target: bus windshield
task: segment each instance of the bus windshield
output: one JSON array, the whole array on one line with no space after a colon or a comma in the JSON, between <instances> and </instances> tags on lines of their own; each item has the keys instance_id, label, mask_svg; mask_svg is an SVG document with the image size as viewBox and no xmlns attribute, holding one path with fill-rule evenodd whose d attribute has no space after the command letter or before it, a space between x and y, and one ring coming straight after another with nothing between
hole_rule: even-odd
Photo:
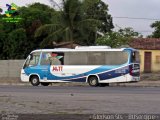
<instances>
[{"instance_id":1,"label":"bus windshield","mask_svg":"<svg viewBox=\"0 0 160 120\"><path fill-rule=\"evenodd\" d=\"M28 56L26 61L24 65L24 69L25 68L29 66L34 66L38 65L39 60L40 56L40 52L36 52L38 53L33 53Z\"/></svg>"}]
</instances>

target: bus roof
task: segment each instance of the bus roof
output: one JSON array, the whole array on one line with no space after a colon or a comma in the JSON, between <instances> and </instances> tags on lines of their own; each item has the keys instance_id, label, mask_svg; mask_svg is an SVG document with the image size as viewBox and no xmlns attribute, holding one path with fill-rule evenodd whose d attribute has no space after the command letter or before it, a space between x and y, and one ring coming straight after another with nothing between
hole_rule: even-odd
<instances>
[{"instance_id":1,"label":"bus roof","mask_svg":"<svg viewBox=\"0 0 160 120\"><path fill-rule=\"evenodd\" d=\"M76 49L62 48L56 48L54 49L40 49L32 51L31 53L34 52L42 52L40 51L45 52L76 52L87 51L85 52L90 51L122 51L126 50L133 51L138 51L136 49L130 48L115 48L117 49L113 48L115 49L111 48L105 49L107 48L101 49L103 48L98 49L92 48L93 49L89 48L79 49L74 48Z\"/></svg>"}]
</instances>

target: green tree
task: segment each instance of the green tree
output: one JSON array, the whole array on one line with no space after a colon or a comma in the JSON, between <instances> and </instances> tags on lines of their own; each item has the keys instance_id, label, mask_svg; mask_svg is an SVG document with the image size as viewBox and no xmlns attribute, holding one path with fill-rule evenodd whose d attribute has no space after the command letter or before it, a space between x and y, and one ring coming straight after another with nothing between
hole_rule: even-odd
<instances>
[{"instance_id":1,"label":"green tree","mask_svg":"<svg viewBox=\"0 0 160 120\"><path fill-rule=\"evenodd\" d=\"M3 59L4 57L2 53L4 52L3 49L4 45L4 41L6 37L6 34L3 30L3 26L4 28L3 24L0 24L0 51L1 51L0 55L0 59Z\"/></svg>"},{"instance_id":2,"label":"green tree","mask_svg":"<svg viewBox=\"0 0 160 120\"><path fill-rule=\"evenodd\" d=\"M97 39L96 42L98 45L106 45L114 48L119 47L123 45L128 45L128 44L133 38L144 37L141 35L137 32L136 32L131 28L125 28L123 29L119 29L118 32L113 31L113 32L106 33L104 36Z\"/></svg>"},{"instance_id":3,"label":"green tree","mask_svg":"<svg viewBox=\"0 0 160 120\"><path fill-rule=\"evenodd\" d=\"M117 32L121 34L119 35L121 35L127 38L136 38L143 37L141 34L133 30L133 28L129 27L126 28L117 30L119 31Z\"/></svg>"},{"instance_id":4,"label":"green tree","mask_svg":"<svg viewBox=\"0 0 160 120\"><path fill-rule=\"evenodd\" d=\"M153 33L151 33L153 34L147 37L157 38L160 38L160 21L157 21L155 22L150 26L155 29Z\"/></svg>"},{"instance_id":5,"label":"green tree","mask_svg":"<svg viewBox=\"0 0 160 120\"><path fill-rule=\"evenodd\" d=\"M91 24L95 27L91 28L96 30L93 30L95 31L88 29L88 26L83 26L82 32L81 30L79 33L82 37L83 35L83 40L80 36L79 38L81 38L77 41L81 41L82 45L84 44L85 45L95 45L95 41L99 36L98 37L97 32L100 32L104 34L111 31L113 27L112 18L110 14L108 14L108 5L106 5L103 1L99 0L84 0L83 4L82 8L83 6L83 15L84 19L95 19L101 21L101 25L100 23L97 27L97 25Z\"/></svg>"},{"instance_id":6,"label":"green tree","mask_svg":"<svg viewBox=\"0 0 160 120\"><path fill-rule=\"evenodd\" d=\"M95 43L96 35L97 31L104 33L105 32L111 31L112 27L112 21L110 16L107 12L109 7L99 0L62 0L63 6L61 9L54 9L48 6L43 4L37 3L32 4L25 7L20 7L15 16L23 18L19 23L10 23L4 22L1 18L6 16L0 14L0 51L1 49L0 58L3 59L10 59L10 58L14 59L19 58L21 59L26 57L32 50L43 47L53 47L52 42L54 41L58 42L67 41L75 42L84 45L90 45ZM18 48L21 46L23 48Z\"/></svg>"},{"instance_id":7,"label":"green tree","mask_svg":"<svg viewBox=\"0 0 160 120\"><path fill-rule=\"evenodd\" d=\"M35 39L34 35L36 30L42 25L51 23L51 21L54 16L55 10L46 5L38 3L33 3L35 4L32 4L26 7L22 7L19 11L20 11L20 15L23 19L20 24L20 27L24 28L26 31L27 39L28 39L27 43L28 53L34 49L40 48L39 47L39 46L42 41L42 39L40 38Z\"/></svg>"},{"instance_id":8,"label":"green tree","mask_svg":"<svg viewBox=\"0 0 160 120\"><path fill-rule=\"evenodd\" d=\"M84 17L85 14L82 8L83 8L82 5L83 7L82 1L78 0L63 0L63 6L62 10L57 12L57 13L55 16L56 19L53 20L52 24L47 24L40 27L36 32L35 37L37 37L46 36L41 44L44 47L48 45L48 44L52 44L52 41L58 41L56 42L63 41L67 41L81 43L80 39L81 40L85 39L85 38L82 33L84 29L84 27L86 27L91 31L97 31L97 26L101 24L100 20L89 18Z\"/></svg>"},{"instance_id":9,"label":"green tree","mask_svg":"<svg viewBox=\"0 0 160 120\"><path fill-rule=\"evenodd\" d=\"M18 13L16 17L21 17L23 19L19 23L7 23L7 22L2 21L2 19L0 19L0 26L2 24L3 27L0 30L2 31L0 34L1 34L1 38L0 39L3 39L3 42L2 41L0 46L0 50L2 50L3 52L1 52L0 56L2 56L1 59L9 59L9 58L16 59L17 58L25 58L32 50L39 48L39 44L42 41L41 39L36 39L34 38L34 34L36 30L41 25L51 23L51 19L54 17L54 12L56 11L53 8L51 8L48 6L43 4L35 3L27 6L27 7L21 7L21 8L19 8ZM20 50L18 48L19 47L19 44L18 43L20 42L20 45L26 49L21 51L16 51L16 50ZM4 15L0 15L0 18L5 17ZM18 34L15 39L14 33L15 35ZM12 53L13 50L15 52L16 51L16 53ZM22 29L26 32L22 32ZM6 34L4 34L2 35L2 32ZM22 33L22 37L21 34L18 33ZM17 43L17 39L19 42ZM25 39L22 39L24 37ZM21 42L19 40L21 39ZM3 37L4 35L5 37ZM12 40L12 38L14 39Z\"/></svg>"},{"instance_id":10,"label":"green tree","mask_svg":"<svg viewBox=\"0 0 160 120\"><path fill-rule=\"evenodd\" d=\"M110 14L108 14L108 5L103 2L104 1L98 0L84 0L84 8L83 8L86 14L86 17L89 18L101 20L102 24L99 26L98 27L98 31L102 33L111 32L111 31L114 27L112 22L112 18Z\"/></svg>"},{"instance_id":11,"label":"green tree","mask_svg":"<svg viewBox=\"0 0 160 120\"><path fill-rule=\"evenodd\" d=\"M21 28L19 29L17 29L13 31L8 34L7 41L5 41L4 52L5 52L7 56L5 57L8 59L17 59L24 58L25 56L26 51L27 51L25 42L26 44L27 42L27 38L25 29Z\"/></svg>"},{"instance_id":12,"label":"green tree","mask_svg":"<svg viewBox=\"0 0 160 120\"><path fill-rule=\"evenodd\" d=\"M28 28L28 27L32 25L33 22L38 20L43 24L51 23L51 20L53 16L55 11L54 9L49 7L49 6L39 3L35 3L30 5L29 5L26 7L21 7L19 10L20 17L24 18L23 19L21 23L20 23L22 27Z\"/></svg>"}]
</instances>

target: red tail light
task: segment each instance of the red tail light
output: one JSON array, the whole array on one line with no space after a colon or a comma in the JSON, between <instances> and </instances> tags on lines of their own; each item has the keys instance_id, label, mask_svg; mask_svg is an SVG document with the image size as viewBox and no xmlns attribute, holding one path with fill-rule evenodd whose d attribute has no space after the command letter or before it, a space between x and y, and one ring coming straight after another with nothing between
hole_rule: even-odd
<instances>
[{"instance_id":1,"label":"red tail light","mask_svg":"<svg viewBox=\"0 0 160 120\"><path fill-rule=\"evenodd\" d=\"M133 67L131 66L133 65L129 66L129 72L132 77L133 73L133 71L132 73Z\"/></svg>"}]
</instances>

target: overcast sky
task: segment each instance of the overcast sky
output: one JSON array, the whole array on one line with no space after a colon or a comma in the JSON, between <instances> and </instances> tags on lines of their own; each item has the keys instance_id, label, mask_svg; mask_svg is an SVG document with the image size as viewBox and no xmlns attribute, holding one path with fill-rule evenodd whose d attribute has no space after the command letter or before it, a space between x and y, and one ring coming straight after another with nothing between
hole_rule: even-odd
<instances>
[{"instance_id":1,"label":"overcast sky","mask_svg":"<svg viewBox=\"0 0 160 120\"><path fill-rule=\"evenodd\" d=\"M160 0L102 0L109 5L109 12L113 17L113 19L114 25L116 29L119 27L123 28L126 27L132 27L135 31L139 32L144 35L147 35L152 33L153 29L150 28L151 23L152 23L156 20L152 20L134 19L127 19L114 18L117 17L122 17L141 18L145 18L156 19L160 19L160 12L159 14L160 8ZM49 0L0 0L0 7L2 7L4 9L6 3L11 3L13 2L19 6L22 6L36 2L44 3L45 4L49 4ZM60 0L54 0L58 3L59 3Z\"/></svg>"}]
</instances>

